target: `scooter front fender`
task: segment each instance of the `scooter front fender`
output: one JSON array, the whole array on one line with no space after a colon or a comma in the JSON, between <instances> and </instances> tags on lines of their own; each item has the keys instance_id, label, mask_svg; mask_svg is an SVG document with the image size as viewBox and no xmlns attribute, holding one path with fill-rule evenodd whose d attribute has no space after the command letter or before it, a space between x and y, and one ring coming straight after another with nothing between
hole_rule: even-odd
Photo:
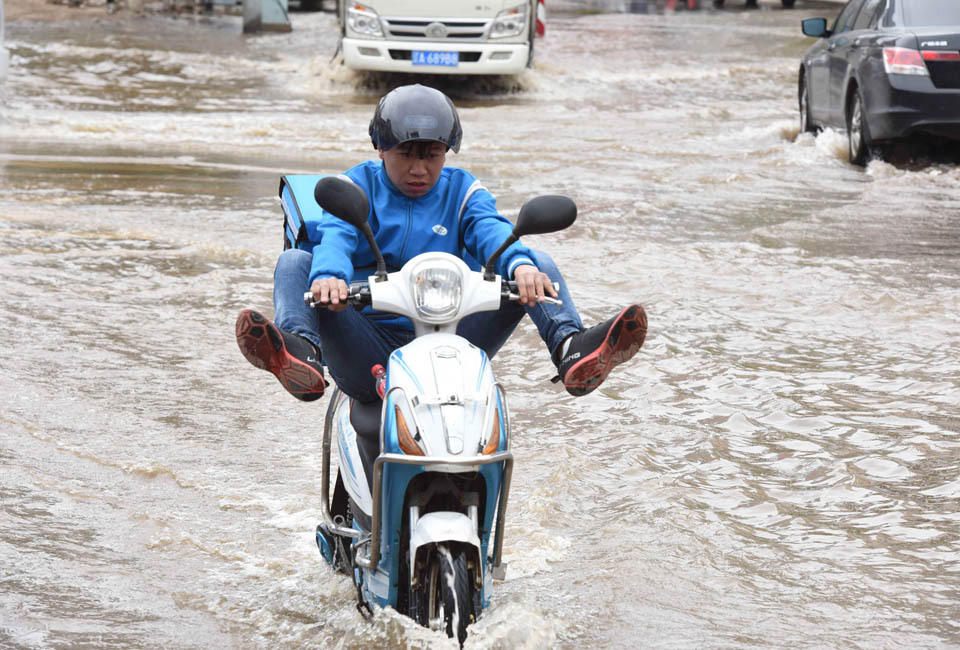
<instances>
[{"instance_id":1,"label":"scooter front fender","mask_svg":"<svg viewBox=\"0 0 960 650\"><path fill-rule=\"evenodd\" d=\"M475 560L479 563L481 555L481 546L475 523L470 517L458 512L440 511L425 514L412 523L412 530L410 540L410 567L417 566L418 553L421 548L434 544L449 542L458 542L471 545L475 550Z\"/></svg>"},{"instance_id":2,"label":"scooter front fender","mask_svg":"<svg viewBox=\"0 0 960 650\"><path fill-rule=\"evenodd\" d=\"M419 518L411 535L410 552L415 557L417 549L425 544L451 541L468 543L480 550L480 542L474 522L464 514L456 512L441 511L426 514Z\"/></svg>"}]
</instances>

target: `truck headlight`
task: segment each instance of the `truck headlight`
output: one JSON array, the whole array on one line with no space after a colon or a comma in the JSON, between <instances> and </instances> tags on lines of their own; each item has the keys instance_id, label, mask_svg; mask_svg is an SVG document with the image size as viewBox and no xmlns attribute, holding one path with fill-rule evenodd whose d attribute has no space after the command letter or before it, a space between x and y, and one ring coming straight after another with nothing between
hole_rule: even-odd
<instances>
[{"instance_id":1,"label":"truck headlight","mask_svg":"<svg viewBox=\"0 0 960 650\"><path fill-rule=\"evenodd\" d=\"M357 2L353 2L347 9L346 19L347 29L359 35L382 38L383 35L378 14L371 8Z\"/></svg>"},{"instance_id":2,"label":"truck headlight","mask_svg":"<svg viewBox=\"0 0 960 650\"><path fill-rule=\"evenodd\" d=\"M520 35L525 29L527 22L527 5L521 5L513 8L506 9L498 13L491 27L490 38L502 38L516 36Z\"/></svg>"},{"instance_id":3,"label":"truck headlight","mask_svg":"<svg viewBox=\"0 0 960 650\"><path fill-rule=\"evenodd\" d=\"M416 310L423 320L430 322L444 321L459 312L463 292L461 272L454 264L440 260L434 260L420 267L412 274L412 286Z\"/></svg>"}]
</instances>

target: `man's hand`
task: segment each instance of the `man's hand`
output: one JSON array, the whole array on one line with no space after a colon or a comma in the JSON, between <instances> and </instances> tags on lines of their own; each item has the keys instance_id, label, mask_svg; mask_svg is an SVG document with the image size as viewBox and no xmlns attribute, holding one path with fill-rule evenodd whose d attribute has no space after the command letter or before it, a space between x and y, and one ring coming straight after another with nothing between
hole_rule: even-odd
<instances>
[{"instance_id":1,"label":"man's hand","mask_svg":"<svg viewBox=\"0 0 960 650\"><path fill-rule=\"evenodd\" d=\"M348 294L348 288L346 282L341 279L333 277L324 277L315 279L310 288L314 301L320 306L333 311L341 311L345 309L349 306L346 301Z\"/></svg>"},{"instance_id":2,"label":"man's hand","mask_svg":"<svg viewBox=\"0 0 960 650\"><path fill-rule=\"evenodd\" d=\"M517 284L521 304L527 306L533 306L542 301L546 295L554 298L559 297L549 277L534 266L527 264L516 266L513 276Z\"/></svg>"}]
</instances>

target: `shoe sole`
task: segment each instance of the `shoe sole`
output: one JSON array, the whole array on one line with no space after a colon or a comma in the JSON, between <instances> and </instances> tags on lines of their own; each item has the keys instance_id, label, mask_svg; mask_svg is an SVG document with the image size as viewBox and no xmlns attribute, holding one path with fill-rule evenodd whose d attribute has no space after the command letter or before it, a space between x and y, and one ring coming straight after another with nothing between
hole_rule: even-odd
<instances>
[{"instance_id":1,"label":"shoe sole","mask_svg":"<svg viewBox=\"0 0 960 650\"><path fill-rule=\"evenodd\" d=\"M245 309L239 313L236 323L236 337L239 348L244 357L254 366L272 372L287 391L302 401L312 401L321 398L327 385L321 373L311 366L303 362L288 352L279 329L261 314L253 310Z\"/></svg>"},{"instance_id":2,"label":"shoe sole","mask_svg":"<svg viewBox=\"0 0 960 650\"><path fill-rule=\"evenodd\" d=\"M647 317L642 306L637 303L625 308L609 328L602 344L593 352L586 356L570 367L564 378L564 384L570 395L583 396L593 391L603 382L614 367L631 359L644 343L647 327Z\"/></svg>"}]
</instances>

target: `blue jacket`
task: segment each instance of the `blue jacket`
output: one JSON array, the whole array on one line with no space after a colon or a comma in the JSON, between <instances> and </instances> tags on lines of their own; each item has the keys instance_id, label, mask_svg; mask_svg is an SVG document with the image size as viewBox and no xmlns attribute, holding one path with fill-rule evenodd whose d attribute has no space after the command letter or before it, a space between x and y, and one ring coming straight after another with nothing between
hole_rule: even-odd
<instances>
[{"instance_id":1,"label":"blue jacket","mask_svg":"<svg viewBox=\"0 0 960 650\"><path fill-rule=\"evenodd\" d=\"M454 167L444 167L436 184L425 196L413 199L402 194L389 179L381 161L367 161L344 173L365 191L370 201L369 223L389 269L396 270L410 259L423 252L442 251L458 256L477 270L511 233L513 224L497 212L494 197L467 171ZM320 221L307 219L306 224L309 239L315 243L308 287L318 277L337 277L346 281L365 280L375 267L375 259L365 237L353 226L323 211ZM520 264L536 265L533 253L518 242L507 249L499 260L496 271L504 278L511 278L514 270ZM354 275L360 268L367 272Z\"/></svg>"}]
</instances>

